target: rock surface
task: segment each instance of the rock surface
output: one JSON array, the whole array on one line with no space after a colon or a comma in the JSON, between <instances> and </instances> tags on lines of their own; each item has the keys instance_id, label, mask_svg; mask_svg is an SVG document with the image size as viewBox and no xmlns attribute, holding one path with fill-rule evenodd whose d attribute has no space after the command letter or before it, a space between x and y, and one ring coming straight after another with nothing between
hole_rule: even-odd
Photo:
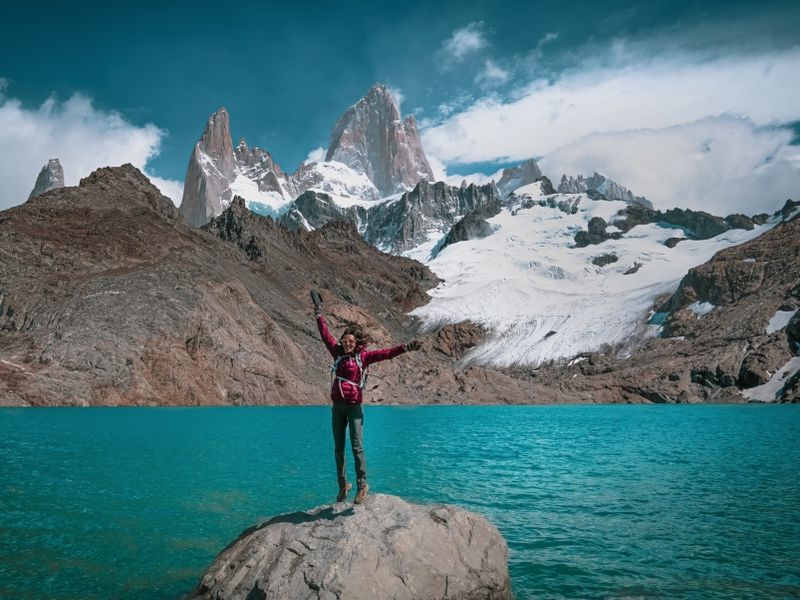
<instances>
[{"instance_id":1,"label":"rock surface","mask_svg":"<svg viewBox=\"0 0 800 600\"><path fill-rule=\"evenodd\" d=\"M209 117L202 135L194 148L188 164L180 210L188 222L197 226L205 224L211 218L221 213L225 205L230 199L229 187L235 176L235 163L230 132L229 116L227 110L223 107Z\"/></svg>"},{"instance_id":2,"label":"rock surface","mask_svg":"<svg viewBox=\"0 0 800 600\"><path fill-rule=\"evenodd\" d=\"M653 208L652 203L644 197L635 196L630 190L608 178L596 172L592 176L586 177L579 175L577 177L562 175L562 177L557 191L561 193L575 193L588 192L593 190L602 195L602 197L608 200L619 200L640 205L649 209Z\"/></svg>"},{"instance_id":3,"label":"rock surface","mask_svg":"<svg viewBox=\"0 0 800 600\"><path fill-rule=\"evenodd\" d=\"M234 150L232 143L229 112L222 106L208 120L202 135L194 148L187 168L180 210L188 222L196 226L202 226L212 218L221 214L230 203L234 194L235 183L240 176L251 184L255 197L247 199L254 201L273 195L281 203L288 202L293 193L292 182L267 151L257 147L249 148L243 138Z\"/></svg>"},{"instance_id":4,"label":"rock surface","mask_svg":"<svg viewBox=\"0 0 800 600\"><path fill-rule=\"evenodd\" d=\"M312 190L305 192L292 203L279 221L294 231L304 231L320 227L335 220L343 220L354 223L362 237L368 242L388 252L400 253L428 240L442 238L462 217L485 206L499 206L497 188L492 184L477 186L473 184L458 187L439 182L420 181L413 189L404 193L398 198L368 206L361 205L341 206L328 194Z\"/></svg>"},{"instance_id":5,"label":"rock surface","mask_svg":"<svg viewBox=\"0 0 800 600\"><path fill-rule=\"evenodd\" d=\"M403 599L503 600L512 598L508 576L506 543L495 527L481 516L452 505L414 505L393 496L374 493L363 505L353 506L341 503L318 507L312 510L281 515L248 530L216 557L190 598L224 600L261 598L266 600L325 599Z\"/></svg>"},{"instance_id":6,"label":"rock surface","mask_svg":"<svg viewBox=\"0 0 800 600\"><path fill-rule=\"evenodd\" d=\"M434 176L421 145L415 119L412 115L401 121L399 111L390 91L385 85L375 84L366 95L352 106L339 119L333 129L325 160L341 162L358 172L367 175L384 197L406 189L412 189L422 178L433 182Z\"/></svg>"},{"instance_id":7,"label":"rock surface","mask_svg":"<svg viewBox=\"0 0 800 600\"><path fill-rule=\"evenodd\" d=\"M535 160L529 159L516 167L504 169L496 185L501 197L503 198L518 188L534 182L538 179L543 176L542 172Z\"/></svg>"},{"instance_id":8,"label":"rock surface","mask_svg":"<svg viewBox=\"0 0 800 600\"><path fill-rule=\"evenodd\" d=\"M43 166L36 180L34 187L29 196L29 199L33 197L53 189L64 187L64 174L63 169L58 158L48 160L47 164Z\"/></svg>"}]
</instances>

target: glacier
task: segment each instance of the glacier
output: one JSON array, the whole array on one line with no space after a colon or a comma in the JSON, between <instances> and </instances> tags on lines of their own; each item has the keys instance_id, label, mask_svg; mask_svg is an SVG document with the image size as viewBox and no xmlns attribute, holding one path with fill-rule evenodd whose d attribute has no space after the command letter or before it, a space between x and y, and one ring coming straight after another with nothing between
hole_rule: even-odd
<instances>
[{"instance_id":1,"label":"glacier","mask_svg":"<svg viewBox=\"0 0 800 600\"><path fill-rule=\"evenodd\" d=\"M601 217L611 225L628 203L622 201L594 200L584 193L543 195L538 183L517 190L515 203L504 207L500 214L487 220L494 231L488 237L460 242L444 248L435 258L424 260L430 244L403 254L424 261L444 282L429 292L432 301L410 313L419 318L424 332L445 324L469 320L485 328L488 336L462 359L462 365L481 364L502 367L537 367L549 362L567 361L586 353L610 350L630 355L643 340L658 333L658 325L648 324L655 302L672 293L688 270L709 260L717 251L756 238L776 223L772 221L748 231L733 229L707 240L685 240L671 249L663 244L675 231L655 224L637 225L619 238L580 248L574 246L575 233L586 228L592 217ZM524 201L549 199L578 208L574 215L551 206L521 207ZM619 260L603 267L592 264L592 259L604 254L614 254Z\"/></svg>"}]
</instances>

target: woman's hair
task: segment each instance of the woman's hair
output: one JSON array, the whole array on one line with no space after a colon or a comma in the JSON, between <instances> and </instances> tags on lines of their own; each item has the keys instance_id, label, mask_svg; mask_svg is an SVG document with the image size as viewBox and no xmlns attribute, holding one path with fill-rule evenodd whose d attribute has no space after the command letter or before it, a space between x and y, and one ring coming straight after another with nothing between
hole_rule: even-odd
<instances>
[{"instance_id":1,"label":"woman's hair","mask_svg":"<svg viewBox=\"0 0 800 600\"><path fill-rule=\"evenodd\" d=\"M346 335L353 335L356 341L356 346L365 346L369 342L369 338L365 332L362 326L356 323L349 323L341 335L340 340Z\"/></svg>"}]
</instances>

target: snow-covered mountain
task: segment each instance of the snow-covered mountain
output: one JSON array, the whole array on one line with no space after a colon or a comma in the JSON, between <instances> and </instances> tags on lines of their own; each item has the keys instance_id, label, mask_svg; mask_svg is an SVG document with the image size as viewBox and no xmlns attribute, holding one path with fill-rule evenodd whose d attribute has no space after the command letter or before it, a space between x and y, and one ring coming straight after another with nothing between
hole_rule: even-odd
<instances>
[{"instance_id":1,"label":"snow-covered mountain","mask_svg":"<svg viewBox=\"0 0 800 600\"><path fill-rule=\"evenodd\" d=\"M501 176L496 185L501 196L504 197L515 190L523 186L533 183L539 178L543 176L542 171L534 159L530 159L515 167L507 168L502 171Z\"/></svg>"},{"instance_id":2,"label":"snow-covered mountain","mask_svg":"<svg viewBox=\"0 0 800 600\"><path fill-rule=\"evenodd\" d=\"M590 194L544 194L542 181L517 189L497 215L486 219L491 235L450 244L429 260L427 252L416 249L404 253L425 263L444 282L431 292L432 301L414 311L428 329L469 319L489 332L485 339L465 357L463 362L499 366L539 366L546 362L574 359L582 354L609 348L628 352L648 336L657 335L658 326L646 324L656 301L671 294L689 269L709 260L718 250L758 237L782 218L776 215L759 226L748 220L748 229L729 229L708 239L690 239L674 226L662 221L632 225L640 212L629 213L630 202L604 199ZM582 247L576 244L576 234L593 230L598 235ZM650 219L662 219L663 213L652 213ZM680 243L665 243L680 238Z\"/></svg>"},{"instance_id":3,"label":"snow-covered mountain","mask_svg":"<svg viewBox=\"0 0 800 600\"><path fill-rule=\"evenodd\" d=\"M54 158L49 160L42 168L37 178L34 186L28 198L31 198L50 190L58 188L64 187L64 174L63 169L58 158Z\"/></svg>"},{"instance_id":4,"label":"snow-covered mountain","mask_svg":"<svg viewBox=\"0 0 800 600\"><path fill-rule=\"evenodd\" d=\"M442 182L432 183L422 180L412 190L376 201L348 200L329 192L310 189L296 199L279 220L292 230L314 230L335 220L343 220L353 222L364 239L383 251L396 254L413 249L417 252L429 254L455 223L469 213L486 205L499 202L499 197L494 184L450 186Z\"/></svg>"},{"instance_id":5,"label":"snow-covered mountain","mask_svg":"<svg viewBox=\"0 0 800 600\"><path fill-rule=\"evenodd\" d=\"M262 214L275 214L294 197L293 184L267 151L256 147L250 149L243 139L233 151L228 110L223 107L208 118L203 134L195 146L188 165L180 211L192 225L200 226L222 213L236 194L246 198L251 209Z\"/></svg>"},{"instance_id":6,"label":"snow-covered mountain","mask_svg":"<svg viewBox=\"0 0 800 600\"><path fill-rule=\"evenodd\" d=\"M608 178L596 172L592 176L586 177L579 175L576 177L563 175L556 191L564 193L577 193L588 192L593 190L600 193L608 200L620 200L628 202L634 202L651 209L653 208L652 203L644 197L636 196L627 188Z\"/></svg>"},{"instance_id":7,"label":"snow-covered mountain","mask_svg":"<svg viewBox=\"0 0 800 600\"><path fill-rule=\"evenodd\" d=\"M221 213L236 195L244 198L249 209L262 215L276 217L293 208L288 205L308 190L325 194L337 205L346 208L355 203L373 202L413 188L421 180L433 181L434 177L421 145L414 117L401 120L398 108L387 87L377 83L340 117L333 130L325 161L302 163L294 174L288 175L273 159L268 151L255 147L250 149L243 138L234 149L231 140L229 115L224 106L210 117L189 161L180 210L192 224L200 226Z\"/></svg>"},{"instance_id":8,"label":"snow-covered mountain","mask_svg":"<svg viewBox=\"0 0 800 600\"><path fill-rule=\"evenodd\" d=\"M377 83L357 102L340 117L333 129L325 161L338 161L367 176L375 185L384 197L412 188L422 179L434 181L433 173L421 145L415 119L412 115L401 121L399 110L390 91L385 85Z\"/></svg>"}]
</instances>

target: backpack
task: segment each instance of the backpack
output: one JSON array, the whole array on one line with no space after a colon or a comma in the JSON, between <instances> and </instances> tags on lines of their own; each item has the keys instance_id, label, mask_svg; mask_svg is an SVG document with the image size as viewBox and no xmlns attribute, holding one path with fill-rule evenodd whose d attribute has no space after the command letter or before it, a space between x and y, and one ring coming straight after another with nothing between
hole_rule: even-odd
<instances>
[{"instance_id":1,"label":"backpack","mask_svg":"<svg viewBox=\"0 0 800 600\"><path fill-rule=\"evenodd\" d=\"M338 381L340 387L339 391L342 396L344 395L341 388L341 382L345 381L363 390L366 386L367 382L367 373L362 361L362 352L355 353L355 360L361 374L360 381L356 382L337 375L337 369L342 360L349 356L345 354L343 354L337 357L334 361L331 368L332 386L334 381Z\"/></svg>"}]
</instances>

